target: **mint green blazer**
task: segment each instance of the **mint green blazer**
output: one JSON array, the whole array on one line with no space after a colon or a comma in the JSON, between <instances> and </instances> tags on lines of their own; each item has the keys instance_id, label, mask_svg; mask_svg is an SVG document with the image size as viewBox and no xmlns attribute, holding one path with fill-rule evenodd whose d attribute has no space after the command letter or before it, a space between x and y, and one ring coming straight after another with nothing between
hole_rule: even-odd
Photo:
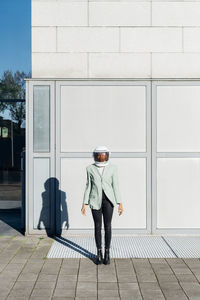
<instances>
[{"instance_id":1,"label":"mint green blazer","mask_svg":"<svg viewBox=\"0 0 200 300\"><path fill-rule=\"evenodd\" d=\"M115 206L120 203L121 203L121 197L119 189L118 177L118 173L117 166L109 162L104 168L102 175L101 174L98 169L98 168L94 163L86 167L87 176L87 180L85 190L84 192L83 203L90 206L90 208L95 209L99 209L101 208L102 196L102 188L108 198L113 204Z\"/></svg>"}]
</instances>

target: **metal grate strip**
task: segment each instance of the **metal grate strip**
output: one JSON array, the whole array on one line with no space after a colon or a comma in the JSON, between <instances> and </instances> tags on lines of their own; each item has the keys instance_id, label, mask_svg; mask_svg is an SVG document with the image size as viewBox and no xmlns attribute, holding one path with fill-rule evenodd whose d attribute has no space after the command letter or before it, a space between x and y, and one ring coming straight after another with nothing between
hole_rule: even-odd
<instances>
[{"instance_id":1,"label":"metal grate strip","mask_svg":"<svg viewBox=\"0 0 200 300\"><path fill-rule=\"evenodd\" d=\"M114 236L113 234L112 238L110 250L110 256L113 258L163 258L172 258L176 256L161 236ZM93 236L71 236L69 237L57 237L53 243L48 253L47 258L73 258L94 257L96 254L96 248L95 241ZM102 237L102 241L104 240ZM101 245L104 246L104 244Z\"/></svg>"},{"instance_id":2,"label":"metal grate strip","mask_svg":"<svg viewBox=\"0 0 200 300\"><path fill-rule=\"evenodd\" d=\"M163 237L176 254L178 256L176 257L185 258L200 258L200 237L194 236L189 237L183 236L174 236L172 237Z\"/></svg>"}]
</instances>

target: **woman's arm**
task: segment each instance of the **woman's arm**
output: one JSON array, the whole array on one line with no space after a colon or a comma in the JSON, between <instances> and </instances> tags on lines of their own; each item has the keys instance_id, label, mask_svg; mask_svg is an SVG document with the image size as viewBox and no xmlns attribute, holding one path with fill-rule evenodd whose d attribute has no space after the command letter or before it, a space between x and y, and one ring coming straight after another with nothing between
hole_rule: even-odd
<instances>
[{"instance_id":1,"label":"woman's arm","mask_svg":"<svg viewBox=\"0 0 200 300\"><path fill-rule=\"evenodd\" d=\"M87 170L87 180L84 194L83 199L83 204L88 204L90 191L91 189L91 182L90 175L88 169Z\"/></svg>"},{"instance_id":2,"label":"woman's arm","mask_svg":"<svg viewBox=\"0 0 200 300\"><path fill-rule=\"evenodd\" d=\"M118 173L117 166L115 166L115 168L112 178L112 183L113 189L115 196L116 203L119 204L121 203L121 197L119 188Z\"/></svg>"}]
</instances>

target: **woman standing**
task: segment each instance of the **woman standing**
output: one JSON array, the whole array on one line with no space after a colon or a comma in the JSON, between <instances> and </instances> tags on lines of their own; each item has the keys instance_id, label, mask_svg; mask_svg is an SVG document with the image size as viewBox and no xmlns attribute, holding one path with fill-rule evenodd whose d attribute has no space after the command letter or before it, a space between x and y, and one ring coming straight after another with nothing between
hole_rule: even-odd
<instances>
[{"instance_id":1,"label":"woman standing","mask_svg":"<svg viewBox=\"0 0 200 300\"><path fill-rule=\"evenodd\" d=\"M111 222L112 220L113 210L116 205L118 205L118 212L120 216L123 211L118 181L117 166L109 162L110 151L104 146L101 146L96 148L93 152L94 163L86 167L87 175L87 179L86 186L83 199L82 207L81 211L83 215L86 215L86 205L90 206L94 222L95 232L95 239L97 250L97 264L102 264L100 263L109 264L110 262L110 252L109 254L112 232ZM102 239L101 235L102 221L102 214L103 216L105 235L105 245L104 260L102 254Z\"/></svg>"}]
</instances>

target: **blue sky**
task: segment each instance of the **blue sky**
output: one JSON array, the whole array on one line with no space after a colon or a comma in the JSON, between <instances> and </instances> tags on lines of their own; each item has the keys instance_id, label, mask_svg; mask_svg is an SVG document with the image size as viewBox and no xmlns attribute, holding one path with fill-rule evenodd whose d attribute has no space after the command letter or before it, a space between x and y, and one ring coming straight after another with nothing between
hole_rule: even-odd
<instances>
[{"instance_id":1,"label":"blue sky","mask_svg":"<svg viewBox=\"0 0 200 300\"><path fill-rule=\"evenodd\" d=\"M31 70L31 0L0 0L0 59L0 79L4 71L9 69L14 72L17 70L27 73Z\"/></svg>"}]
</instances>

